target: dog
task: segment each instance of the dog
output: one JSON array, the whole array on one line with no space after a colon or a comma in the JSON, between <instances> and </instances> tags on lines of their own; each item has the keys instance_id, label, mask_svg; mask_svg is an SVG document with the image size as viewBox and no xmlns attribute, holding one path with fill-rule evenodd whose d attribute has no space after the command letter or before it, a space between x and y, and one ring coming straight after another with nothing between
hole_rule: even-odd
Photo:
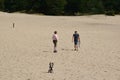
<instances>
[{"instance_id":1,"label":"dog","mask_svg":"<svg viewBox=\"0 0 120 80\"><path fill-rule=\"evenodd\" d=\"M53 73L53 69L54 63L52 62L49 63L49 68L48 73Z\"/></svg>"}]
</instances>

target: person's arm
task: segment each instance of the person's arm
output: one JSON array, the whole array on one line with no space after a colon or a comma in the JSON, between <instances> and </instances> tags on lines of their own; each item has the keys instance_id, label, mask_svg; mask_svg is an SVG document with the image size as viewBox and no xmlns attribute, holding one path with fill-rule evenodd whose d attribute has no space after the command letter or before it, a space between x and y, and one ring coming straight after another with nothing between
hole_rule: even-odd
<instances>
[{"instance_id":1,"label":"person's arm","mask_svg":"<svg viewBox=\"0 0 120 80\"><path fill-rule=\"evenodd\" d=\"M78 36L78 40L80 43L80 36Z\"/></svg>"},{"instance_id":2,"label":"person's arm","mask_svg":"<svg viewBox=\"0 0 120 80\"><path fill-rule=\"evenodd\" d=\"M79 43L80 41L80 36L78 39Z\"/></svg>"}]
</instances>

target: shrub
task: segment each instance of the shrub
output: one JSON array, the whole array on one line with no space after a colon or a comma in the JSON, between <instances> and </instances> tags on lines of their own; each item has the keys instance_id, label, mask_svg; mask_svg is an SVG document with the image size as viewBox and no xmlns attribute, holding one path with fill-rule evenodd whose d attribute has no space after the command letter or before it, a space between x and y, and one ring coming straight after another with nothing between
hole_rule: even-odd
<instances>
[{"instance_id":1,"label":"shrub","mask_svg":"<svg viewBox=\"0 0 120 80\"><path fill-rule=\"evenodd\" d=\"M115 12L112 10L110 11L105 11L105 15L111 16L115 16Z\"/></svg>"}]
</instances>

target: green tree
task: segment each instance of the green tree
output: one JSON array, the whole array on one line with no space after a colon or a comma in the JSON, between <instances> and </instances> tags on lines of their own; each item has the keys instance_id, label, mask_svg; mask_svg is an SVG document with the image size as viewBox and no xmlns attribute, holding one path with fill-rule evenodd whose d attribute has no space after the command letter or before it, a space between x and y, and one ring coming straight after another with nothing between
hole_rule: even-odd
<instances>
[{"instance_id":1,"label":"green tree","mask_svg":"<svg viewBox=\"0 0 120 80\"><path fill-rule=\"evenodd\" d=\"M105 1L101 0L103 1L104 8L105 6L105 11L114 11L116 13L120 13L120 0L103 0Z\"/></svg>"},{"instance_id":2,"label":"green tree","mask_svg":"<svg viewBox=\"0 0 120 80\"><path fill-rule=\"evenodd\" d=\"M0 10L3 11L4 11L4 0L0 0Z\"/></svg>"},{"instance_id":3,"label":"green tree","mask_svg":"<svg viewBox=\"0 0 120 80\"><path fill-rule=\"evenodd\" d=\"M42 11L43 10L45 14L54 15L60 15L64 13L64 7L66 3L66 0L44 0L43 2L42 0L42 4L44 8L44 10L42 7Z\"/></svg>"},{"instance_id":4,"label":"green tree","mask_svg":"<svg viewBox=\"0 0 120 80\"><path fill-rule=\"evenodd\" d=\"M65 7L65 13L68 14L73 15L75 13L80 11L81 0L67 0L67 3Z\"/></svg>"},{"instance_id":5,"label":"green tree","mask_svg":"<svg viewBox=\"0 0 120 80\"><path fill-rule=\"evenodd\" d=\"M26 10L26 12L31 12L35 13L40 12L40 10L41 0L22 0L22 4L23 10Z\"/></svg>"},{"instance_id":6,"label":"green tree","mask_svg":"<svg viewBox=\"0 0 120 80\"><path fill-rule=\"evenodd\" d=\"M104 12L104 8L103 4L101 0L81 0L81 10L79 10L83 13L103 13Z\"/></svg>"},{"instance_id":7,"label":"green tree","mask_svg":"<svg viewBox=\"0 0 120 80\"><path fill-rule=\"evenodd\" d=\"M16 11L20 11L21 9L21 1L19 0L4 0L4 5L5 11L12 12Z\"/></svg>"}]
</instances>

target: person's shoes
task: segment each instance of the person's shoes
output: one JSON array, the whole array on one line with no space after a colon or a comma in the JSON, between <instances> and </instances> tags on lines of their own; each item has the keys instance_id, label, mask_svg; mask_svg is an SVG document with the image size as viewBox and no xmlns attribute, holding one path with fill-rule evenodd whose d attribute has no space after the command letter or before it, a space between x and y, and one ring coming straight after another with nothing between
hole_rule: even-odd
<instances>
[{"instance_id":1,"label":"person's shoes","mask_svg":"<svg viewBox=\"0 0 120 80\"><path fill-rule=\"evenodd\" d=\"M57 53L57 50L54 50L54 53Z\"/></svg>"},{"instance_id":2,"label":"person's shoes","mask_svg":"<svg viewBox=\"0 0 120 80\"><path fill-rule=\"evenodd\" d=\"M74 51L78 51L78 49L74 49Z\"/></svg>"}]
</instances>

